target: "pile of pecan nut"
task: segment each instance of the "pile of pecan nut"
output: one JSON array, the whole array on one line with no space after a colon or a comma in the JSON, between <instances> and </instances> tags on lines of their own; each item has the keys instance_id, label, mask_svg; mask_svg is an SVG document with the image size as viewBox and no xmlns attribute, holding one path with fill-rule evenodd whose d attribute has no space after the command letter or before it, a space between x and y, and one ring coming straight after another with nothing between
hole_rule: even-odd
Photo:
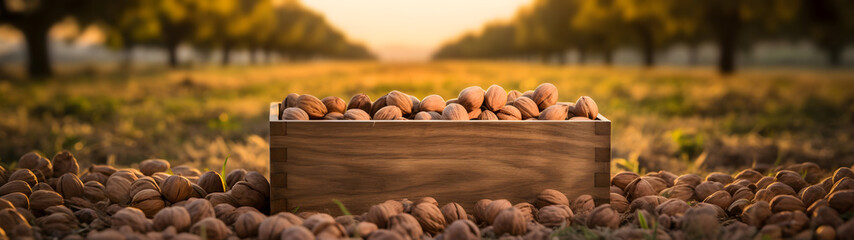
<instances>
[{"instance_id":1,"label":"pile of pecan nut","mask_svg":"<svg viewBox=\"0 0 854 240\"><path fill-rule=\"evenodd\" d=\"M320 99L311 95L291 93L280 103L279 114L280 120L593 120L597 119L599 112L597 104L589 96L582 96L574 103L558 102L558 88L551 83L543 83L534 90L523 92L513 90L508 92L500 86L493 85L484 90L476 85L463 89L457 98L445 100L440 95L429 95L420 100L414 96L395 90L373 101L366 94L355 94L347 104L342 98L331 96Z\"/></svg>"},{"instance_id":2,"label":"pile of pecan nut","mask_svg":"<svg viewBox=\"0 0 854 240\"><path fill-rule=\"evenodd\" d=\"M202 172L190 166L171 166L168 161L156 159L145 160L135 168L116 168L104 165L94 165L81 169L72 153L62 152L49 159L34 152L22 156L13 169L0 169L0 239L203 239L331 239L354 238L379 239L471 239L490 238L513 239L566 239L589 238L638 239L773 239L786 238L809 239L851 239L854 235L854 173L846 166L827 173L814 163L804 163L769 169L748 169L732 174L714 172L702 176L695 174L677 175L666 171L652 172L641 175L631 172L616 173L611 179L610 203L596 204L591 195L569 196L547 188L527 202L511 202L505 199L484 199L477 201L472 209L465 209L457 202L440 203L432 198L390 200L371 206L367 212L339 216L307 211L269 214L270 183L261 173L236 169L223 176L213 171Z\"/></svg>"}]
</instances>

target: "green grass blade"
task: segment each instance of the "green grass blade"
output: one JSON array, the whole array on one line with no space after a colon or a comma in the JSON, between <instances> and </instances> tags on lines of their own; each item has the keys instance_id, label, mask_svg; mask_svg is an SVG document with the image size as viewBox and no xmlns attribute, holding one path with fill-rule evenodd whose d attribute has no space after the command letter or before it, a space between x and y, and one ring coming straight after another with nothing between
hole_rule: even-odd
<instances>
[{"instance_id":1,"label":"green grass blade","mask_svg":"<svg viewBox=\"0 0 854 240\"><path fill-rule=\"evenodd\" d=\"M644 215L641 211L637 211L638 219L640 224L643 229L649 229L649 227L646 220Z\"/></svg>"},{"instance_id":2,"label":"green grass blade","mask_svg":"<svg viewBox=\"0 0 854 240\"><path fill-rule=\"evenodd\" d=\"M332 200L340 209L344 215L351 215L350 213L341 201L337 199L332 199Z\"/></svg>"},{"instance_id":3,"label":"green grass blade","mask_svg":"<svg viewBox=\"0 0 854 240\"><path fill-rule=\"evenodd\" d=\"M658 226L657 222L653 222L653 226L652 230L653 230L652 238L653 240L657 240L658 234L658 230L659 224Z\"/></svg>"},{"instance_id":4,"label":"green grass blade","mask_svg":"<svg viewBox=\"0 0 854 240\"><path fill-rule=\"evenodd\" d=\"M222 185L223 183L223 191L227 191L226 176L226 167L229 157L230 159L230 153L224 160L222 167L221 174L220 174Z\"/></svg>"},{"instance_id":5,"label":"green grass blade","mask_svg":"<svg viewBox=\"0 0 854 240\"><path fill-rule=\"evenodd\" d=\"M592 232L589 228L585 227L582 227L580 228L584 235L586 239L592 240L596 239L600 239L599 238L597 234Z\"/></svg>"}]
</instances>

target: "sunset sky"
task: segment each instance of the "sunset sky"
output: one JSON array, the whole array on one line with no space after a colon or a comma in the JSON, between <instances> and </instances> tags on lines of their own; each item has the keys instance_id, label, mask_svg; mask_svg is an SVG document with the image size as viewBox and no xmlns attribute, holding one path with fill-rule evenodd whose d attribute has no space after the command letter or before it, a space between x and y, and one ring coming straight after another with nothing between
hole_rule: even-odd
<instances>
[{"instance_id":1,"label":"sunset sky","mask_svg":"<svg viewBox=\"0 0 854 240\"><path fill-rule=\"evenodd\" d=\"M347 34L349 38L367 45L382 61L393 62L414 62L427 61L432 53L444 42L457 37L465 32L479 30L486 22L510 20L521 6L528 5L533 0L419 0L300 0L304 5L324 15L330 23ZM59 39L73 37L75 42L81 44L101 44L104 40L103 34L95 27L80 29L69 19L51 28L50 36ZM23 37L17 30L3 24L0 28L0 53L22 48ZM277 2L286 0L273 0Z\"/></svg>"},{"instance_id":2,"label":"sunset sky","mask_svg":"<svg viewBox=\"0 0 854 240\"><path fill-rule=\"evenodd\" d=\"M519 7L527 4L532 0L407 0L403 1L397 0L302 0L304 4L324 14L331 23L347 33L349 37L366 44L384 61L426 61L432 52L443 42L457 36L466 31L479 29L483 24L489 21L502 19L509 20Z\"/></svg>"}]
</instances>

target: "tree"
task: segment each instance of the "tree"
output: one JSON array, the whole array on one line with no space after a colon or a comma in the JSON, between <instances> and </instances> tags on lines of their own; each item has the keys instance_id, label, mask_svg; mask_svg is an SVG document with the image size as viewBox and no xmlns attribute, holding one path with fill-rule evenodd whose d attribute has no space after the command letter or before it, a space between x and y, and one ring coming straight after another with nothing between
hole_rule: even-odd
<instances>
[{"instance_id":1,"label":"tree","mask_svg":"<svg viewBox=\"0 0 854 240\"><path fill-rule=\"evenodd\" d=\"M465 52L472 48L466 47L472 45L476 40L477 36L473 33L467 33L457 39L444 44L433 54L432 59L446 59L467 58L471 57Z\"/></svg>"},{"instance_id":2,"label":"tree","mask_svg":"<svg viewBox=\"0 0 854 240\"><path fill-rule=\"evenodd\" d=\"M368 48L361 44L357 43L348 43L345 49L341 53L337 54L337 57L343 59L368 59L372 60L376 58L368 49Z\"/></svg>"},{"instance_id":3,"label":"tree","mask_svg":"<svg viewBox=\"0 0 854 240\"><path fill-rule=\"evenodd\" d=\"M576 15L570 20L572 29L575 33L574 43L579 51L579 62L584 62L588 52L601 53L606 64L611 64L613 60L613 52L625 38L628 31L627 26L622 20L621 15L615 7L609 2L598 0L580 0L580 9Z\"/></svg>"},{"instance_id":4,"label":"tree","mask_svg":"<svg viewBox=\"0 0 854 240\"><path fill-rule=\"evenodd\" d=\"M479 42L475 46L479 46L477 55L493 58L500 58L511 57L519 54L515 39L516 35L516 27L510 23L502 22L494 22L486 25L481 32Z\"/></svg>"},{"instance_id":5,"label":"tree","mask_svg":"<svg viewBox=\"0 0 854 240\"><path fill-rule=\"evenodd\" d=\"M521 54L519 53L515 38L519 35L515 34L516 28L513 23L503 22L493 22L484 26L482 30L478 33L468 33L464 35L459 39L445 44L433 55L433 58L438 59L471 58L501 58L512 57Z\"/></svg>"},{"instance_id":6,"label":"tree","mask_svg":"<svg viewBox=\"0 0 854 240\"><path fill-rule=\"evenodd\" d=\"M86 25L96 18L102 11L98 10L109 7L114 1L82 0L61 0L39 1L14 1L0 0L0 23L6 23L21 31L24 37L27 49L27 72L31 78L44 78L52 75L48 34L48 30L56 23L68 17L74 17L80 25Z\"/></svg>"},{"instance_id":7,"label":"tree","mask_svg":"<svg viewBox=\"0 0 854 240\"><path fill-rule=\"evenodd\" d=\"M675 9L693 9L693 21L697 22L697 28L706 30L718 47L718 71L723 74L732 74L735 70L735 54L740 47L745 47L755 40L758 36L777 29L784 24L792 20L799 6L798 0L751 0L747 1L711 0L700 0L696 1L674 1Z\"/></svg>"},{"instance_id":8,"label":"tree","mask_svg":"<svg viewBox=\"0 0 854 240\"><path fill-rule=\"evenodd\" d=\"M106 46L115 49L122 49L124 52L124 60L123 65L128 68L132 62L132 50L134 46L145 44L155 44L160 37L160 26L157 21L155 9L148 6L144 0L125 0L118 4L114 5L113 9L104 13L100 22L107 36Z\"/></svg>"},{"instance_id":9,"label":"tree","mask_svg":"<svg viewBox=\"0 0 854 240\"><path fill-rule=\"evenodd\" d=\"M161 30L160 34L161 42L167 51L168 59L168 65L174 68L178 66L178 60L177 51L180 44L192 40L198 33L199 29L204 29L196 26L204 22L199 17L212 6L206 4L206 0L171 0L167 1L154 1L151 7L155 8L157 20Z\"/></svg>"},{"instance_id":10,"label":"tree","mask_svg":"<svg viewBox=\"0 0 854 240\"><path fill-rule=\"evenodd\" d=\"M304 41L306 29L305 19L308 14L304 7L296 1L286 1L275 9L275 26L272 34L266 44L267 52L274 51L291 56L299 46L300 42Z\"/></svg>"},{"instance_id":11,"label":"tree","mask_svg":"<svg viewBox=\"0 0 854 240\"><path fill-rule=\"evenodd\" d=\"M682 5L675 3L671 9L671 18L674 20L670 22L674 24L670 27L675 30L675 32L671 40L675 43L683 43L687 45L689 53L689 65L696 66L699 62L698 49L701 43L711 38L710 31L706 31L699 26L700 22L696 17L702 10L695 7L683 8L678 8Z\"/></svg>"},{"instance_id":12,"label":"tree","mask_svg":"<svg viewBox=\"0 0 854 240\"><path fill-rule=\"evenodd\" d=\"M846 0L803 0L799 18L804 25L802 27L804 31L796 32L797 36L803 33L811 39L826 55L829 66L837 66L841 65L841 60L843 50L846 44L854 40L854 3Z\"/></svg>"},{"instance_id":13,"label":"tree","mask_svg":"<svg viewBox=\"0 0 854 240\"><path fill-rule=\"evenodd\" d=\"M303 6L298 1L286 0L281 4L275 7L271 16L259 16L259 19L273 19L263 24L269 24L270 34L260 34L256 36L249 36L250 49L255 48L251 45L256 45L267 54L274 52L282 54L295 61L305 60L318 56L351 59L371 59L375 57L362 45L350 42L344 33L336 29L321 15Z\"/></svg>"},{"instance_id":14,"label":"tree","mask_svg":"<svg viewBox=\"0 0 854 240\"><path fill-rule=\"evenodd\" d=\"M516 40L519 47L538 53L544 61L550 54L556 54L560 63L565 62L565 54L568 49L573 46L573 34L570 20L578 11L578 1L574 0L537 0L528 8L524 8L517 13L516 22Z\"/></svg>"},{"instance_id":15,"label":"tree","mask_svg":"<svg viewBox=\"0 0 854 240\"><path fill-rule=\"evenodd\" d=\"M536 56L542 61L546 61L553 56L557 56L559 62L564 63L566 50L573 46L573 36L569 20L577 9L576 1L550 0L537 0L530 6L520 9L512 21L506 22L497 21L488 23L477 33L467 33L455 40L444 44L432 57L439 59L448 58L504 58L518 56Z\"/></svg>"},{"instance_id":16,"label":"tree","mask_svg":"<svg viewBox=\"0 0 854 240\"><path fill-rule=\"evenodd\" d=\"M275 27L275 18L272 1L268 0L259 0L254 6L249 16L252 27L251 31L245 35L245 40L248 46L250 53L250 59L251 63L256 63L256 53L258 49L262 48L263 44L273 35L273 31Z\"/></svg>"},{"instance_id":17,"label":"tree","mask_svg":"<svg viewBox=\"0 0 854 240\"><path fill-rule=\"evenodd\" d=\"M333 33L326 25L325 19L321 16L312 12L310 12L303 16L301 24L303 32L302 34L303 38L297 44L296 48L292 49L291 54L296 57L297 60L307 60L312 58L316 53L321 52L326 43L327 38L333 38L333 36L328 36Z\"/></svg>"},{"instance_id":18,"label":"tree","mask_svg":"<svg viewBox=\"0 0 854 240\"><path fill-rule=\"evenodd\" d=\"M621 21L627 28L631 32L635 33L632 38L642 54L644 66L649 67L654 66L656 51L664 45L677 31L677 24L672 17L672 8L675 1L682 1L680 0L664 0L650 1L628 0L614 0L614 6L619 15L622 17Z\"/></svg>"},{"instance_id":19,"label":"tree","mask_svg":"<svg viewBox=\"0 0 854 240\"><path fill-rule=\"evenodd\" d=\"M201 14L204 21L197 24L199 29L195 37L197 45L201 46L209 50L213 48L221 48L222 52L222 65L229 65L231 50L248 48L256 38L264 38L268 36L272 28L272 2L269 0L243 0L239 1L225 0L209 0L208 5Z\"/></svg>"}]
</instances>

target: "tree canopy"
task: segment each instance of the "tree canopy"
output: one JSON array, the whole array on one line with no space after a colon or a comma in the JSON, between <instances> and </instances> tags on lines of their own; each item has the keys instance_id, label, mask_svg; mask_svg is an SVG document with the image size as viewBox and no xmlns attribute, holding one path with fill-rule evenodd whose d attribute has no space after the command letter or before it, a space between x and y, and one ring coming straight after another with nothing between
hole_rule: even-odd
<instances>
[{"instance_id":1,"label":"tree canopy","mask_svg":"<svg viewBox=\"0 0 854 240\"><path fill-rule=\"evenodd\" d=\"M469 32L443 45L434 55L434 59L465 58L517 58L551 60L558 59L561 64L568 51L573 50L579 53L580 63L589 54L601 55L609 64L614 50L623 47L636 49L642 57L643 66L654 66L657 53L676 44L688 45L692 50L702 43L712 43L718 50L718 70L725 74L735 72L737 50L749 49L756 41L789 39L810 41L825 51L831 64L838 66L843 48L852 41L854 21L854 7L850 1L838 0L756 0L742 1L700 0L696 1L664 0L647 1L633 0L535 0L532 4L520 8L513 19L503 24L505 32L513 32L512 40L490 33L496 24L487 24L479 32Z\"/></svg>"},{"instance_id":2,"label":"tree canopy","mask_svg":"<svg viewBox=\"0 0 854 240\"><path fill-rule=\"evenodd\" d=\"M180 0L158 1L132 0L113 1L107 0L66 0L32 1L0 0L0 24L8 24L22 32L26 41L28 74L32 77L51 76L50 53L48 41L48 29L69 16L82 25L97 24L106 33L107 39L106 45L111 48L128 50L139 45L162 47L167 52L169 66L176 67L181 63L177 53L178 47L186 45L203 52L222 50L222 64L228 64L230 52L234 50L248 50L254 63L256 52L283 54L292 59L308 59L316 57L350 59L371 59L375 57L365 47L348 39L344 33L336 29L321 15L307 8L295 0L286 0L275 3L271 0Z\"/></svg>"}]
</instances>

